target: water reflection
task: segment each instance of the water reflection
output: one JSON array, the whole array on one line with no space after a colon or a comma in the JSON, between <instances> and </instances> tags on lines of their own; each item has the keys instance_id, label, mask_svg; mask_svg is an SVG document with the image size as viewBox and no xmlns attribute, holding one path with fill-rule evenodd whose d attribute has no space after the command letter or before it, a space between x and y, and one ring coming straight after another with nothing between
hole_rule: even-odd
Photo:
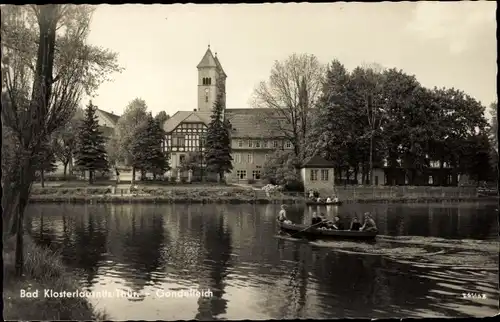
<instances>
[{"instance_id":1,"label":"water reflection","mask_svg":"<svg viewBox=\"0 0 500 322\"><path fill-rule=\"evenodd\" d=\"M113 319L178 320L194 318L198 320L367 317L484 316L496 311L498 278L494 271L439 264L459 254L445 253L435 257L432 265L422 257L404 261L402 257L351 254L338 252L342 247L360 248L357 243L337 244L328 248L301 241L292 241L275 238L276 228L275 218L279 205L258 206L254 205L227 206L217 205L118 205L83 206L79 205L37 205L28 209L27 228L38 242L60 250L66 263L74 269L86 287L92 290L133 290L142 294L138 299L120 298L101 299L94 304L108 312ZM383 235L419 235L420 240L432 245L435 237L479 239L494 239L497 231L495 206L473 204L459 206L449 205L347 205L339 207L290 207L288 216L295 222L308 222L313 211L323 212L330 218L337 215L348 225L352 215L371 210ZM213 291L211 298L159 298L155 295L157 290L185 290L190 288ZM463 291L486 293L489 299L475 302L460 296ZM485 263L485 258L496 255L462 251L461 256L477 259L476 263ZM377 246L366 246L366 251L390 248L379 242ZM397 245L402 253L410 253L411 247Z\"/></svg>"}]
</instances>

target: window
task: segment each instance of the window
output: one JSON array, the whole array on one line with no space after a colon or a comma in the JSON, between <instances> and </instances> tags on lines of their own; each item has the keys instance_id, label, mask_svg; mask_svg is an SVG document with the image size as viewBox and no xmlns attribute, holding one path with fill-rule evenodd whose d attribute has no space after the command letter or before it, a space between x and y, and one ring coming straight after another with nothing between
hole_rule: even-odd
<instances>
[{"instance_id":1,"label":"window","mask_svg":"<svg viewBox=\"0 0 500 322\"><path fill-rule=\"evenodd\" d=\"M322 169L321 172L321 180L324 181L328 181L329 174L329 170L325 169Z\"/></svg>"},{"instance_id":2,"label":"window","mask_svg":"<svg viewBox=\"0 0 500 322\"><path fill-rule=\"evenodd\" d=\"M185 138L186 137L177 135L178 136L174 136L173 139L172 145L178 147L183 147L185 144Z\"/></svg>"},{"instance_id":3,"label":"window","mask_svg":"<svg viewBox=\"0 0 500 322\"><path fill-rule=\"evenodd\" d=\"M179 158L179 162L182 164L185 160L185 155L180 155Z\"/></svg>"},{"instance_id":4,"label":"window","mask_svg":"<svg viewBox=\"0 0 500 322\"><path fill-rule=\"evenodd\" d=\"M236 164L237 163L241 163L241 154L237 153L236 152L234 160Z\"/></svg>"},{"instance_id":5,"label":"window","mask_svg":"<svg viewBox=\"0 0 500 322\"><path fill-rule=\"evenodd\" d=\"M431 176L429 176L428 180L428 184L433 184L433 177Z\"/></svg>"},{"instance_id":6,"label":"window","mask_svg":"<svg viewBox=\"0 0 500 322\"><path fill-rule=\"evenodd\" d=\"M258 166L257 164L256 169L261 169L263 167L259 165Z\"/></svg>"},{"instance_id":7,"label":"window","mask_svg":"<svg viewBox=\"0 0 500 322\"><path fill-rule=\"evenodd\" d=\"M238 179L240 179L241 180L246 178L246 170L237 170L237 175Z\"/></svg>"},{"instance_id":8,"label":"window","mask_svg":"<svg viewBox=\"0 0 500 322\"><path fill-rule=\"evenodd\" d=\"M256 141L255 143L255 147L258 148L260 148L260 141Z\"/></svg>"},{"instance_id":9,"label":"window","mask_svg":"<svg viewBox=\"0 0 500 322\"><path fill-rule=\"evenodd\" d=\"M278 141L274 140L276 141L273 141L273 148L278 148Z\"/></svg>"},{"instance_id":10,"label":"window","mask_svg":"<svg viewBox=\"0 0 500 322\"><path fill-rule=\"evenodd\" d=\"M291 142L289 141L287 141L285 145L286 148L291 148L292 146Z\"/></svg>"},{"instance_id":11,"label":"window","mask_svg":"<svg viewBox=\"0 0 500 322\"><path fill-rule=\"evenodd\" d=\"M244 141L240 140L238 142L238 147L243 147L243 142Z\"/></svg>"},{"instance_id":12,"label":"window","mask_svg":"<svg viewBox=\"0 0 500 322\"><path fill-rule=\"evenodd\" d=\"M211 85L211 78L204 77L206 78L202 78L202 84L205 85Z\"/></svg>"},{"instance_id":13,"label":"window","mask_svg":"<svg viewBox=\"0 0 500 322\"><path fill-rule=\"evenodd\" d=\"M453 176L452 175L448 175L448 184L453 184Z\"/></svg>"},{"instance_id":14,"label":"window","mask_svg":"<svg viewBox=\"0 0 500 322\"><path fill-rule=\"evenodd\" d=\"M262 146L263 148L267 148L268 144L268 142L267 141L263 141Z\"/></svg>"},{"instance_id":15,"label":"window","mask_svg":"<svg viewBox=\"0 0 500 322\"><path fill-rule=\"evenodd\" d=\"M208 102L208 95L206 95L205 98L205 102L209 103Z\"/></svg>"},{"instance_id":16,"label":"window","mask_svg":"<svg viewBox=\"0 0 500 322\"><path fill-rule=\"evenodd\" d=\"M379 176L375 176L374 179L375 179L374 182L375 180L375 185L379 185Z\"/></svg>"},{"instance_id":17,"label":"window","mask_svg":"<svg viewBox=\"0 0 500 322\"><path fill-rule=\"evenodd\" d=\"M208 80L208 85L211 85L211 78L206 79Z\"/></svg>"},{"instance_id":18,"label":"window","mask_svg":"<svg viewBox=\"0 0 500 322\"><path fill-rule=\"evenodd\" d=\"M310 173L310 180L313 181L317 181L318 177L318 170L312 170L311 168Z\"/></svg>"},{"instance_id":19,"label":"window","mask_svg":"<svg viewBox=\"0 0 500 322\"><path fill-rule=\"evenodd\" d=\"M247 157L247 162L249 163L253 163L253 154L248 154Z\"/></svg>"},{"instance_id":20,"label":"window","mask_svg":"<svg viewBox=\"0 0 500 322\"><path fill-rule=\"evenodd\" d=\"M253 147L253 143L250 139L248 142L248 147Z\"/></svg>"},{"instance_id":21,"label":"window","mask_svg":"<svg viewBox=\"0 0 500 322\"><path fill-rule=\"evenodd\" d=\"M256 170L252 171L252 178L255 180L260 180L261 176L261 171L259 170Z\"/></svg>"}]
</instances>

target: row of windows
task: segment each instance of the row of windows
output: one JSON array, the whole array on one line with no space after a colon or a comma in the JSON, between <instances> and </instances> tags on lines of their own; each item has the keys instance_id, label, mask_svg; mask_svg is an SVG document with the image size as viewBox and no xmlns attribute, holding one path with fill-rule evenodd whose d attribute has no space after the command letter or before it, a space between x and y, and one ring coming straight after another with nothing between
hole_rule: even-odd
<instances>
[{"instance_id":1,"label":"row of windows","mask_svg":"<svg viewBox=\"0 0 500 322\"><path fill-rule=\"evenodd\" d=\"M282 143L280 141L276 140L270 142L266 141L252 140L248 140L246 143L249 148L254 148L252 147L259 148L266 148L270 147L275 148L280 148ZM285 148L291 148L292 146L291 142L287 141L284 143ZM238 147L242 148L243 147L245 142L243 140L239 140L238 143Z\"/></svg>"},{"instance_id":2,"label":"row of windows","mask_svg":"<svg viewBox=\"0 0 500 322\"><path fill-rule=\"evenodd\" d=\"M245 170L237 170L237 178L241 180L246 179L247 179L247 171ZM261 170L253 170L252 173L252 179L256 180L260 180L261 178Z\"/></svg>"},{"instance_id":3,"label":"row of windows","mask_svg":"<svg viewBox=\"0 0 500 322\"><path fill-rule=\"evenodd\" d=\"M181 123L177 128L178 129L191 128L195 128L202 129L207 127L204 124L200 123Z\"/></svg>"},{"instance_id":4,"label":"row of windows","mask_svg":"<svg viewBox=\"0 0 500 322\"><path fill-rule=\"evenodd\" d=\"M211 85L211 78L209 77L206 77L202 78L202 85Z\"/></svg>"},{"instance_id":5,"label":"row of windows","mask_svg":"<svg viewBox=\"0 0 500 322\"><path fill-rule=\"evenodd\" d=\"M329 179L329 170L325 169L322 169L320 172L321 177L321 181L328 181ZM319 170L313 169L311 169L310 172L310 180L313 181L318 181L318 174Z\"/></svg>"},{"instance_id":6,"label":"row of windows","mask_svg":"<svg viewBox=\"0 0 500 322\"><path fill-rule=\"evenodd\" d=\"M234 163L247 163L251 164L254 163L254 159L253 154L249 154L245 155L246 154L235 153L233 156ZM264 156L265 161L267 161L270 155L266 154Z\"/></svg>"}]
</instances>

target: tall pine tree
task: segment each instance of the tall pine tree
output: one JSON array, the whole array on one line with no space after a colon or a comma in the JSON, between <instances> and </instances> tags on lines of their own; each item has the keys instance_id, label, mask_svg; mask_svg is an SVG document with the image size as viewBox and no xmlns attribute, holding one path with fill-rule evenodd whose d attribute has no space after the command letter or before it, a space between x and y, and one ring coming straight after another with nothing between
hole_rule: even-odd
<instances>
[{"instance_id":1,"label":"tall pine tree","mask_svg":"<svg viewBox=\"0 0 500 322\"><path fill-rule=\"evenodd\" d=\"M146 120L137 128L134 141L132 145L132 160L133 166L138 169L143 173L147 172L151 172L156 179L156 176L164 173L169 167L167 154L165 154L162 147L162 143L164 139L164 133L159 120L153 118L152 114L149 113Z\"/></svg>"},{"instance_id":2,"label":"tall pine tree","mask_svg":"<svg viewBox=\"0 0 500 322\"><path fill-rule=\"evenodd\" d=\"M213 112L211 116L211 121L208 126L206 135L205 154L205 158L207 169L212 172L217 173L219 177L219 182L224 181L224 174L229 172L233 169L231 152L232 154L230 134L231 124L224 116L225 104L221 89L214 104Z\"/></svg>"},{"instance_id":3,"label":"tall pine tree","mask_svg":"<svg viewBox=\"0 0 500 322\"><path fill-rule=\"evenodd\" d=\"M105 139L102 132L99 128L98 121L96 114L97 107L90 101L85 110L85 115L79 128L77 144L78 148L75 156L76 160L75 164L77 168L89 171L89 183L92 183L95 171L99 171L106 172L110 170L105 147Z\"/></svg>"}]
</instances>

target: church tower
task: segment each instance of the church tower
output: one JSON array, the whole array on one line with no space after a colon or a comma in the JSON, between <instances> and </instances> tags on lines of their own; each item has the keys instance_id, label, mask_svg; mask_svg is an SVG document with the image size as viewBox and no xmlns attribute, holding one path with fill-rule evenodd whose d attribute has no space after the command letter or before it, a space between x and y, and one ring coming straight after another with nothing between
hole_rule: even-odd
<instances>
[{"instance_id":1,"label":"church tower","mask_svg":"<svg viewBox=\"0 0 500 322\"><path fill-rule=\"evenodd\" d=\"M225 85L227 76L223 70L221 65L217 57L217 52L213 55L209 45L207 50L199 64L197 65L198 73L198 111L210 112L212 109L219 93L221 94L225 106L226 96L226 92Z\"/></svg>"}]
</instances>

